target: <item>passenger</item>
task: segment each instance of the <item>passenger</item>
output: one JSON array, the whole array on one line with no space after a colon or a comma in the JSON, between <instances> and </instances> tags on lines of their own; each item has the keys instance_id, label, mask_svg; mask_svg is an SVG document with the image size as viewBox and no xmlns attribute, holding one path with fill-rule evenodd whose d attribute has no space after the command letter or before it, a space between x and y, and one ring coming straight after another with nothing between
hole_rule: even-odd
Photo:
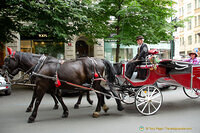
<instances>
[{"instance_id":1,"label":"passenger","mask_svg":"<svg viewBox=\"0 0 200 133\"><path fill-rule=\"evenodd\" d=\"M189 59L185 59L184 62L189 62L193 64L199 64L199 60L195 57L197 57L197 53L195 52L190 52L189 54L190 58Z\"/></svg>"},{"instance_id":2,"label":"passenger","mask_svg":"<svg viewBox=\"0 0 200 133\"><path fill-rule=\"evenodd\" d=\"M148 56L148 49L147 45L143 43L144 39L144 38L143 36L139 36L137 37L136 38L137 44L139 45L138 47L138 51L136 56L127 63L126 67L126 71L125 73L126 77L130 78L129 79L131 78L134 71L135 71L135 67L140 64L144 61L145 61L145 57Z\"/></svg>"}]
</instances>

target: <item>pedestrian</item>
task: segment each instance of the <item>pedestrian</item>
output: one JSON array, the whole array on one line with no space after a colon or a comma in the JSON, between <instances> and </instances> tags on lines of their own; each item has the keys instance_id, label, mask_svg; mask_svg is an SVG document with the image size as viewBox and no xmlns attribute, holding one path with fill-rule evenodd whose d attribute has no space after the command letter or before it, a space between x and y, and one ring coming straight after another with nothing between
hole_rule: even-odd
<instances>
[{"instance_id":1,"label":"pedestrian","mask_svg":"<svg viewBox=\"0 0 200 133\"><path fill-rule=\"evenodd\" d=\"M199 60L197 58L197 53L195 52L190 52L189 54L190 58L189 59L185 59L184 62L189 62L193 64L199 64Z\"/></svg>"},{"instance_id":2,"label":"pedestrian","mask_svg":"<svg viewBox=\"0 0 200 133\"><path fill-rule=\"evenodd\" d=\"M146 44L144 44L144 37L142 36L137 36L136 39L138 46L138 48L137 55L127 63L126 68L126 73L125 71L126 78L127 76L130 80L132 76L132 75L135 70L135 67L140 64L144 61L145 61L146 56L148 56L148 48Z\"/></svg>"}]
</instances>

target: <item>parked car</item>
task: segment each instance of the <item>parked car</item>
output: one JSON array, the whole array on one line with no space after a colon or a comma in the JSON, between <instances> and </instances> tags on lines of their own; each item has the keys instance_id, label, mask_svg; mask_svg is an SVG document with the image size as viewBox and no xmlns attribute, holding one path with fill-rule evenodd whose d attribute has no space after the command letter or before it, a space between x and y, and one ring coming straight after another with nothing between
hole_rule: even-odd
<instances>
[{"instance_id":1,"label":"parked car","mask_svg":"<svg viewBox=\"0 0 200 133\"><path fill-rule=\"evenodd\" d=\"M6 82L5 78L0 75L0 92L1 92L5 93L5 95L10 95L11 93L11 84L7 82Z\"/></svg>"}]
</instances>

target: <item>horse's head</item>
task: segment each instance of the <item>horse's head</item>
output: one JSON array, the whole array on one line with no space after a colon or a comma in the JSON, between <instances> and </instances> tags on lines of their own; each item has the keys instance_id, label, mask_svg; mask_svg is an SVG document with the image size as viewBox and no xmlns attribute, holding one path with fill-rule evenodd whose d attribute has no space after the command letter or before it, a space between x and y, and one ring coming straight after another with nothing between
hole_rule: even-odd
<instances>
[{"instance_id":1,"label":"horse's head","mask_svg":"<svg viewBox=\"0 0 200 133\"><path fill-rule=\"evenodd\" d=\"M2 68L2 75L4 75L6 71L9 71L7 72L13 76L16 76L14 75L18 74L19 70L19 62L16 58L6 57L4 60L4 64Z\"/></svg>"},{"instance_id":2,"label":"horse's head","mask_svg":"<svg viewBox=\"0 0 200 133\"><path fill-rule=\"evenodd\" d=\"M19 72L19 60L20 60L18 55L14 52L11 51L13 50L7 47L7 50L9 54L6 58L5 56L4 63L4 64L2 68L2 75L5 75L5 72L8 71L8 73L14 76Z\"/></svg>"}]
</instances>

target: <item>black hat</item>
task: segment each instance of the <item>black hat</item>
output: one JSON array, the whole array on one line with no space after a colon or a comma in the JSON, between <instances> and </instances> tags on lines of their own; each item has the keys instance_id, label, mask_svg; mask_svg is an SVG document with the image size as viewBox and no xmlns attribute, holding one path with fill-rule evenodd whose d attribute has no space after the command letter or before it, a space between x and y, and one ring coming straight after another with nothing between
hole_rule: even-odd
<instances>
[{"instance_id":1,"label":"black hat","mask_svg":"<svg viewBox=\"0 0 200 133\"><path fill-rule=\"evenodd\" d=\"M144 37L142 36L137 36L136 39L136 41L140 39L144 39Z\"/></svg>"}]
</instances>

